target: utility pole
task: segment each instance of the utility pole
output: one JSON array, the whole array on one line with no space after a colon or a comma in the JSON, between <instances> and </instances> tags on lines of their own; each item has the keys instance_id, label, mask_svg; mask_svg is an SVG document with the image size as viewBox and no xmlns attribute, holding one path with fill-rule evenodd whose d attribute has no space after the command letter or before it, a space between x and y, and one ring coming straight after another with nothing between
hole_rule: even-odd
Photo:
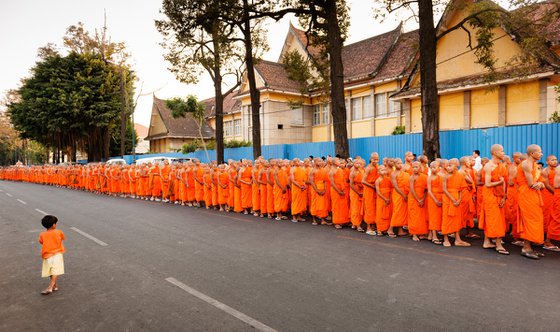
<instances>
[{"instance_id":1,"label":"utility pole","mask_svg":"<svg viewBox=\"0 0 560 332\"><path fill-rule=\"evenodd\" d=\"M121 80L120 84L121 92L121 142L120 140L121 145L120 150L121 154L121 158L124 158L125 148L125 135L126 125L125 118L126 102L125 89L126 91L125 84L125 75L124 70L121 66Z\"/></svg>"}]
</instances>

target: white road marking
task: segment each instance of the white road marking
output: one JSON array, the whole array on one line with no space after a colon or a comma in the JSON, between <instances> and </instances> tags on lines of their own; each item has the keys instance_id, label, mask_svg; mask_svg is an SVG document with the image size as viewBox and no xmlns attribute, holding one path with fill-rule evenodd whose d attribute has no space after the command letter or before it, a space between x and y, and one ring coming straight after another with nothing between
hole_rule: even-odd
<instances>
[{"instance_id":1,"label":"white road marking","mask_svg":"<svg viewBox=\"0 0 560 332\"><path fill-rule=\"evenodd\" d=\"M4 193L9 197L13 197L13 195L9 193Z\"/></svg>"},{"instance_id":2,"label":"white road marking","mask_svg":"<svg viewBox=\"0 0 560 332\"><path fill-rule=\"evenodd\" d=\"M100 240L85 232L74 227L69 227L73 230L87 238L93 241L102 246L108 246L108 244Z\"/></svg>"},{"instance_id":3,"label":"white road marking","mask_svg":"<svg viewBox=\"0 0 560 332\"><path fill-rule=\"evenodd\" d=\"M49 214L39 209L35 209L36 211L44 215L48 215Z\"/></svg>"},{"instance_id":4,"label":"white road marking","mask_svg":"<svg viewBox=\"0 0 560 332\"><path fill-rule=\"evenodd\" d=\"M276 332L276 330L228 306L198 291L175 279L170 277L165 279L165 280L178 287L182 289L188 293L200 299L225 312L235 317L253 327L259 331Z\"/></svg>"},{"instance_id":5,"label":"white road marking","mask_svg":"<svg viewBox=\"0 0 560 332\"><path fill-rule=\"evenodd\" d=\"M25 205L28 204L26 202L20 199L17 199L17 201Z\"/></svg>"}]
</instances>

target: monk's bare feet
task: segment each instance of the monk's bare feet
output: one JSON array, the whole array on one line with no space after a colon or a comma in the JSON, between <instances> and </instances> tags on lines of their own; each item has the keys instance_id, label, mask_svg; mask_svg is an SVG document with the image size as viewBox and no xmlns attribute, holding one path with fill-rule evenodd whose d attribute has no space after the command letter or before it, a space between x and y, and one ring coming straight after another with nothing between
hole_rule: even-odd
<instances>
[{"instance_id":1,"label":"monk's bare feet","mask_svg":"<svg viewBox=\"0 0 560 332\"><path fill-rule=\"evenodd\" d=\"M451 247L451 243L448 241L444 241L443 244L444 247Z\"/></svg>"},{"instance_id":2,"label":"monk's bare feet","mask_svg":"<svg viewBox=\"0 0 560 332\"><path fill-rule=\"evenodd\" d=\"M412 240L416 242L419 242L420 241L419 237L415 234L412 236Z\"/></svg>"},{"instance_id":3,"label":"monk's bare feet","mask_svg":"<svg viewBox=\"0 0 560 332\"><path fill-rule=\"evenodd\" d=\"M454 242L455 246L464 247L470 247L471 245L470 243L460 240L458 240Z\"/></svg>"}]
</instances>

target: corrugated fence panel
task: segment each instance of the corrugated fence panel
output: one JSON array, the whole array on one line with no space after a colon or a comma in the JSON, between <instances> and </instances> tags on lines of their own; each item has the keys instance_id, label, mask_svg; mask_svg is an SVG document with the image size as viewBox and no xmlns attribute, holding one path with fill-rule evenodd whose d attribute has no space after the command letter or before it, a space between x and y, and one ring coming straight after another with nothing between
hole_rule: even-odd
<instances>
[{"instance_id":1,"label":"corrugated fence panel","mask_svg":"<svg viewBox=\"0 0 560 332\"><path fill-rule=\"evenodd\" d=\"M285 159L289 159L298 158L302 159L306 158L310 156L319 157L327 156L329 155L334 156L334 142L317 142L315 143L306 143L294 144L286 145L286 152L284 156Z\"/></svg>"},{"instance_id":2,"label":"corrugated fence panel","mask_svg":"<svg viewBox=\"0 0 560 332\"><path fill-rule=\"evenodd\" d=\"M545 158L551 154L558 156L560 152L560 124L541 124L501 127L497 128L445 131L440 132L440 150L443 158L459 158L466 155L472 155L473 150L478 149L483 157L489 157L491 144L503 144L506 154L511 156L514 151L525 152L528 145L537 144L541 146ZM410 151L418 155L422 154L422 134L406 134L402 135L358 138L349 140L350 157L360 156L367 160L372 152L378 152L381 158L386 157L403 157L406 151ZM333 142L316 142L285 145L281 144L262 147L262 154L266 159L273 158L292 159L296 157L302 159L311 156L320 157L330 155L335 155ZM225 149L225 159L253 159L252 147ZM197 151L186 155L179 153L167 153L143 155L138 155L137 159L157 156L197 158L204 162L209 162L204 151ZM215 150L209 150L210 160L216 160ZM124 157L128 164L132 161L132 156L128 155Z\"/></svg>"}]
</instances>

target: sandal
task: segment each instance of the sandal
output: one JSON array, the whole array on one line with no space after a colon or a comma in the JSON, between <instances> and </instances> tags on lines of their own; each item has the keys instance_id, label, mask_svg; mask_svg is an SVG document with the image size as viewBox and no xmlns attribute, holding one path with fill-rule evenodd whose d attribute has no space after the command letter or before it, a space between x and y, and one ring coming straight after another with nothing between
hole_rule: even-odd
<instances>
[{"instance_id":1,"label":"sandal","mask_svg":"<svg viewBox=\"0 0 560 332\"><path fill-rule=\"evenodd\" d=\"M510 254L509 251L508 251L505 249L503 248L499 248L501 249L496 248L496 252L503 255L508 255Z\"/></svg>"},{"instance_id":2,"label":"sandal","mask_svg":"<svg viewBox=\"0 0 560 332\"><path fill-rule=\"evenodd\" d=\"M521 254L521 255L530 259L538 260L540 259L538 255L533 251L523 251L522 249Z\"/></svg>"},{"instance_id":3,"label":"sandal","mask_svg":"<svg viewBox=\"0 0 560 332\"><path fill-rule=\"evenodd\" d=\"M555 252L560 252L560 248L559 247L555 245L550 245L552 246L543 246L543 249Z\"/></svg>"},{"instance_id":4,"label":"sandal","mask_svg":"<svg viewBox=\"0 0 560 332\"><path fill-rule=\"evenodd\" d=\"M480 239L480 236L476 234L472 233L470 234L465 235L466 238L473 239Z\"/></svg>"},{"instance_id":5,"label":"sandal","mask_svg":"<svg viewBox=\"0 0 560 332\"><path fill-rule=\"evenodd\" d=\"M317 226L319 224L317 222L313 222L312 224L313 226Z\"/></svg>"},{"instance_id":6,"label":"sandal","mask_svg":"<svg viewBox=\"0 0 560 332\"><path fill-rule=\"evenodd\" d=\"M437 239L433 239L430 241L434 244L438 245L442 245L442 244L441 240Z\"/></svg>"},{"instance_id":7,"label":"sandal","mask_svg":"<svg viewBox=\"0 0 560 332\"><path fill-rule=\"evenodd\" d=\"M398 236L396 234L392 233L388 233L388 236L391 238L395 238Z\"/></svg>"},{"instance_id":8,"label":"sandal","mask_svg":"<svg viewBox=\"0 0 560 332\"><path fill-rule=\"evenodd\" d=\"M49 295L54 291L50 290L46 289L47 290L44 290L40 293L43 295Z\"/></svg>"},{"instance_id":9,"label":"sandal","mask_svg":"<svg viewBox=\"0 0 560 332\"><path fill-rule=\"evenodd\" d=\"M358 227L357 230L359 232L364 232L364 229L360 227Z\"/></svg>"},{"instance_id":10,"label":"sandal","mask_svg":"<svg viewBox=\"0 0 560 332\"><path fill-rule=\"evenodd\" d=\"M342 229L342 226L338 224L337 223L334 227L337 229Z\"/></svg>"}]
</instances>

